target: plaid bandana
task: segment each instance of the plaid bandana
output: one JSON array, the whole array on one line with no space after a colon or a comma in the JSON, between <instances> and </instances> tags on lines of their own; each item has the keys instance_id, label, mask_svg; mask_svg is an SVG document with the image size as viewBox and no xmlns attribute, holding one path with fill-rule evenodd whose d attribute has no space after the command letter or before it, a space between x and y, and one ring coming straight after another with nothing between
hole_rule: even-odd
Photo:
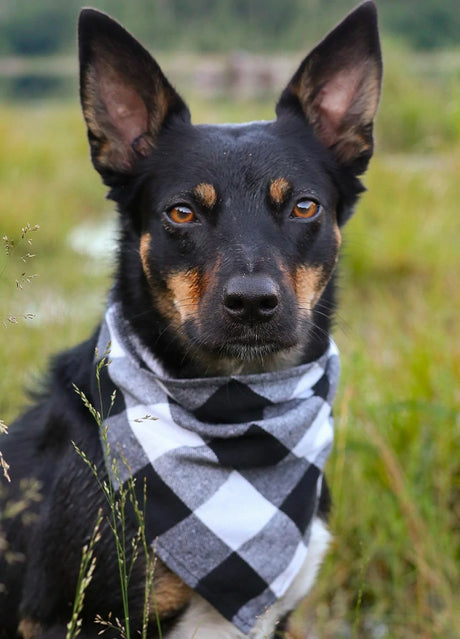
<instances>
[{"instance_id":1,"label":"plaid bandana","mask_svg":"<svg viewBox=\"0 0 460 639\"><path fill-rule=\"evenodd\" d=\"M270 605L284 594L297 575L307 557L311 523L316 513L322 478L322 470L332 444L333 434L331 407L339 377L338 351L332 340L327 352L316 361L284 371L249 375L196 379L172 379L166 375L161 366L130 332L118 304L108 307L98 342L99 353L111 345L111 365L102 369L102 394L104 404L116 388L116 401L105 424L112 457L116 458L119 477L111 479L116 484L132 475L142 505L145 482L147 496L145 518L146 535L160 559L175 573L246 635ZM112 460L106 460L112 476Z\"/></svg>"}]
</instances>

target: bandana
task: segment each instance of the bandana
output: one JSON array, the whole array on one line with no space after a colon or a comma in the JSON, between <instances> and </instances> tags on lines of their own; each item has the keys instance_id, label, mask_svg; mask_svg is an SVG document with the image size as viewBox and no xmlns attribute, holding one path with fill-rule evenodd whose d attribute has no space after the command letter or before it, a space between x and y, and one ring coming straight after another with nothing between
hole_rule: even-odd
<instances>
[{"instance_id":1,"label":"bandana","mask_svg":"<svg viewBox=\"0 0 460 639\"><path fill-rule=\"evenodd\" d=\"M99 352L104 352L110 342L110 364L101 371L102 398L105 405L116 389L116 399L105 424L111 459L107 459L108 470L115 487L132 475L141 505L146 491L145 534L160 559L186 583L246 635L261 614L289 588L307 558L311 524L317 509L324 465L332 444L333 434L331 407L339 378L339 361L337 348L332 340L326 353L314 362L279 372L196 379L171 379L131 332L117 303L107 309L98 342ZM113 473L114 458L118 469L116 478Z\"/></svg>"}]
</instances>

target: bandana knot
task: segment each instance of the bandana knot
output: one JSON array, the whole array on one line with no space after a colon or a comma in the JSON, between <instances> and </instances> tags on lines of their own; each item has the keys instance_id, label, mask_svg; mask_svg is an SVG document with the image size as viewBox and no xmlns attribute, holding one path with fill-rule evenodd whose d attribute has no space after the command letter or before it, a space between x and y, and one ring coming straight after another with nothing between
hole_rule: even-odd
<instances>
[{"instance_id":1,"label":"bandana knot","mask_svg":"<svg viewBox=\"0 0 460 639\"><path fill-rule=\"evenodd\" d=\"M307 558L311 524L317 511L324 464L332 446L333 428L331 408L339 377L338 349L332 340L327 351L317 361L279 372L196 379L177 379L168 377L160 365L130 331L117 303L107 309L98 342L99 352L104 352L110 342L111 363L100 372L103 404L117 391L110 415L104 422L112 460L106 460L111 479L115 486L132 476L142 505L146 489L145 534L160 559L175 573L246 635L266 609L286 592ZM117 477L113 477L113 457L118 468Z\"/></svg>"}]
</instances>

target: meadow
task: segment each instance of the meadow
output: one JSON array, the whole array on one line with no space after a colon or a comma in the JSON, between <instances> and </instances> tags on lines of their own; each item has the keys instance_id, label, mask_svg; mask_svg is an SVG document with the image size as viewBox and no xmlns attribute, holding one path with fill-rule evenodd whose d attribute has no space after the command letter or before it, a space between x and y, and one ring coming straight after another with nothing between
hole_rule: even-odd
<instances>
[{"instance_id":1,"label":"meadow","mask_svg":"<svg viewBox=\"0 0 460 639\"><path fill-rule=\"evenodd\" d=\"M336 407L336 443L327 467L334 503L331 525L335 540L313 593L296 617L297 639L310 635L305 619L314 619L315 636L325 639L455 639L460 637L460 432L460 214L460 65L457 56L412 56L399 49L388 51L385 86L377 128L376 155L364 180L368 188L346 230L341 271L341 300L334 335L341 350L343 371ZM113 240L116 236L116 216L95 171L90 166L85 130L76 100L70 102L46 101L0 105L0 239L0 282L0 418L9 423L26 401L23 388L38 385L51 354L89 335L103 312L114 261ZM238 121L272 117L274 100L205 101L193 92L186 96L197 121Z\"/></svg>"}]
</instances>

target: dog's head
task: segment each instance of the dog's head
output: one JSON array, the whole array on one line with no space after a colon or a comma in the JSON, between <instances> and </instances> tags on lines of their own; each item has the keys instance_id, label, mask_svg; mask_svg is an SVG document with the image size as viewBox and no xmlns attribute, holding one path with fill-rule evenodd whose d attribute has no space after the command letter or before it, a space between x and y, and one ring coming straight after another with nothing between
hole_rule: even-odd
<instances>
[{"instance_id":1,"label":"dog's head","mask_svg":"<svg viewBox=\"0 0 460 639\"><path fill-rule=\"evenodd\" d=\"M172 372L181 375L266 370L305 362L324 350L332 307L332 278L341 241L340 228L351 213L362 187L358 177L366 168L373 151L372 123L378 104L381 79L381 62L375 5L370 1L359 6L308 55L280 96L274 121L222 126L192 125L187 107L148 52L116 22L95 10L83 10L80 20L81 97L94 164L108 186L121 211L122 227L117 294L136 332Z\"/></svg>"}]
</instances>

